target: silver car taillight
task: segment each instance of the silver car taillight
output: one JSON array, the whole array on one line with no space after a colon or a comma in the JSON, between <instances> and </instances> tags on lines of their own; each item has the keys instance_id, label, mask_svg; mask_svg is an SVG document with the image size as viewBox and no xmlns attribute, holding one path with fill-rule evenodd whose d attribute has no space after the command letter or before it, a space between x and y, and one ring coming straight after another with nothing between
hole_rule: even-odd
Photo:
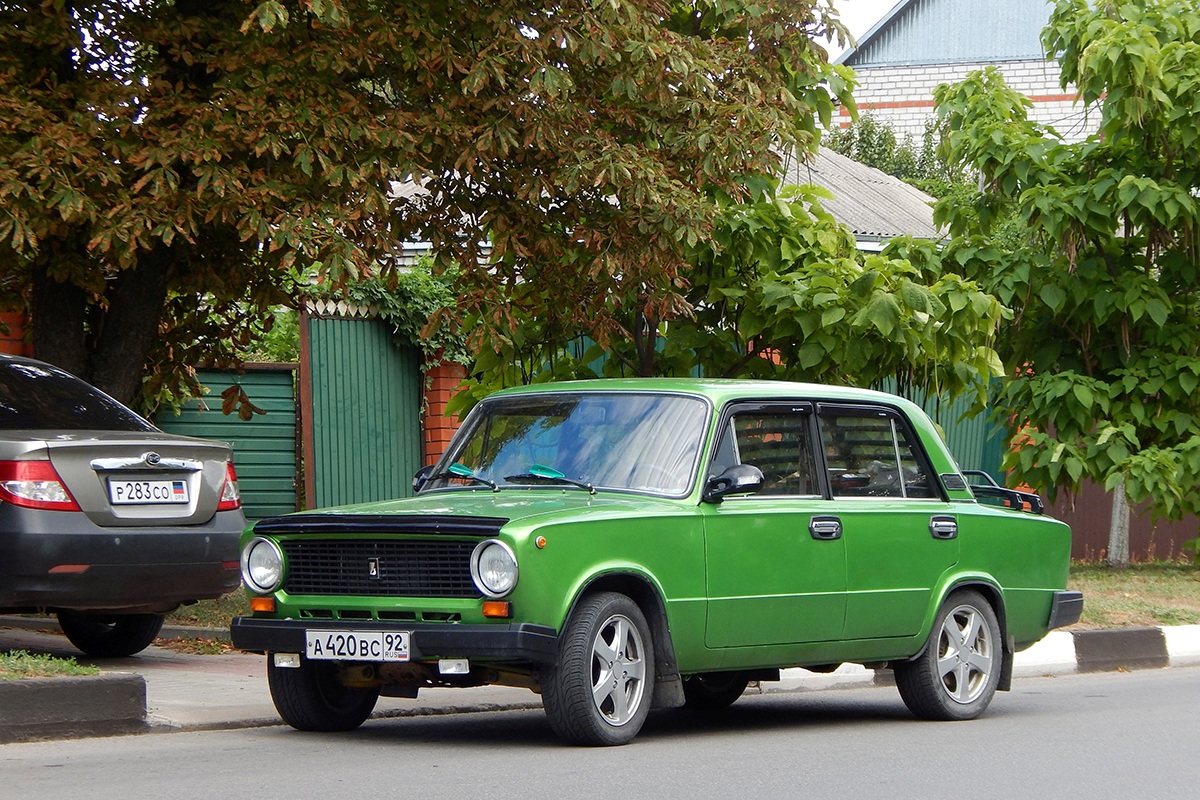
<instances>
[{"instance_id":1,"label":"silver car taillight","mask_svg":"<svg viewBox=\"0 0 1200 800\"><path fill-rule=\"evenodd\" d=\"M67 489L50 461L0 461L0 500L22 507L47 510L79 511L80 507Z\"/></svg>"},{"instance_id":2,"label":"silver car taillight","mask_svg":"<svg viewBox=\"0 0 1200 800\"><path fill-rule=\"evenodd\" d=\"M219 503L217 509L219 511L239 509L241 506L240 491L238 486L236 473L232 462L227 462L226 478L222 487Z\"/></svg>"}]
</instances>

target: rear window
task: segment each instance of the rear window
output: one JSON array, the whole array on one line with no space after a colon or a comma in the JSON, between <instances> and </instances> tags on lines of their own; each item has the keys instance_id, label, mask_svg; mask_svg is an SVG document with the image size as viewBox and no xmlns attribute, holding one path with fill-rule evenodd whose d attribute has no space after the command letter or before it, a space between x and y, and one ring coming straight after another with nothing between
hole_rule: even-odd
<instances>
[{"instance_id":1,"label":"rear window","mask_svg":"<svg viewBox=\"0 0 1200 800\"><path fill-rule=\"evenodd\" d=\"M5 363L0 360L0 430L93 430L116 431L156 431L149 422L93 387L69 374L48 365L24 363Z\"/></svg>"}]
</instances>

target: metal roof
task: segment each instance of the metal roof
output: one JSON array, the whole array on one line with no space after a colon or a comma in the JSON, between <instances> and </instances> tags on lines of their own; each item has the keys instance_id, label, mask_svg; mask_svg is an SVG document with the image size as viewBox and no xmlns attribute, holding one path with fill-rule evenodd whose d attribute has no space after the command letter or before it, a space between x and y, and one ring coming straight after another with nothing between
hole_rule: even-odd
<instances>
[{"instance_id":1,"label":"metal roof","mask_svg":"<svg viewBox=\"0 0 1200 800\"><path fill-rule=\"evenodd\" d=\"M857 49L846 50L835 62L855 67L870 67L898 65L968 63L1044 59L1045 55L1040 40L1041 32L1049 20L1051 8L1049 0L901 0L859 40Z\"/></svg>"},{"instance_id":2,"label":"metal roof","mask_svg":"<svg viewBox=\"0 0 1200 800\"><path fill-rule=\"evenodd\" d=\"M936 240L943 238L934 224L932 206L935 199L899 179L823 147L810 161L803 163L794 158L787 159L783 184L814 184L828 189L835 197L822 202L823 207L837 220L851 229L861 245L905 235Z\"/></svg>"}]
</instances>

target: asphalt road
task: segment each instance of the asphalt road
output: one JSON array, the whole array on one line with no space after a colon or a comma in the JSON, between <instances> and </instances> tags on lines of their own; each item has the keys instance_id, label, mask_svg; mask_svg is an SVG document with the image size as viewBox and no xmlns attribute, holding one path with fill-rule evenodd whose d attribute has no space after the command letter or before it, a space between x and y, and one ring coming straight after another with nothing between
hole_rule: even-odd
<instances>
[{"instance_id":1,"label":"asphalt road","mask_svg":"<svg viewBox=\"0 0 1200 800\"><path fill-rule=\"evenodd\" d=\"M1193 796L1195 748L1200 738L1200 667L1019 679L1013 692L999 695L984 719L965 723L920 723L909 716L893 688L879 688L749 696L723 714L708 718L680 711L655 712L634 745L609 749L572 748L555 741L540 711L512 711L370 721L354 734L302 734L284 727L212 732L161 734L0 746L0 794L5 797L76 798L100 794L114 798L286 797L290 799L355 797L488 798L520 797L789 798L1125 798Z\"/></svg>"}]
</instances>

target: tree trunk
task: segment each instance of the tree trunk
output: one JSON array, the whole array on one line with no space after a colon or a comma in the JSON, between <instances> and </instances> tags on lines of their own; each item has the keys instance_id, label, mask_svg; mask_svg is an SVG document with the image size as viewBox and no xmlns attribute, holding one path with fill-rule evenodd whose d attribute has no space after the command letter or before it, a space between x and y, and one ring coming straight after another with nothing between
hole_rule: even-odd
<instances>
[{"instance_id":1,"label":"tree trunk","mask_svg":"<svg viewBox=\"0 0 1200 800\"><path fill-rule=\"evenodd\" d=\"M55 280L48 272L48 263L53 256L48 254L37 260L32 269L31 316L31 331L34 357L55 365L83 378L87 378L88 358L84 332L88 298L86 291L72 283Z\"/></svg>"},{"instance_id":2,"label":"tree trunk","mask_svg":"<svg viewBox=\"0 0 1200 800\"><path fill-rule=\"evenodd\" d=\"M160 322L167 295L173 257L173 249L161 246L141 257L138 268L123 270L112 282L108 295L109 305L101 326L95 333L95 345L91 355L89 380L96 386L123 403L132 404L141 390L148 354L158 335Z\"/></svg>"},{"instance_id":3,"label":"tree trunk","mask_svg":"<svg viewBox=\"0 0 1200 800\"><path fill-rule=\"evenodd\" d=\"M1129 536L1130 510L1122 482L1116 486L1113 492L1113 503L1110 524L1109 541L1106 560L1109 566L1119 568L1127 568L1130 562L1129 551Z\"/></svg>"},{"instance_id":4,"label":"tree trunk","mask_svg":"<svg viewBox=\"0 0 1200 800\"><path fill-rule=\"evenodd\" d=\"M160 247L142 257L138 267L123 271L107 282L104 303L97 303L88 291L68 281L59 281L50 276L46 262L35 264L32 275L33 290L31 308L34 357L56 365L91 383L123 403L133 404L141 388L148 354L156 339L166 298L174 255L171 248Z\"/></svg>"}]
</instances>

